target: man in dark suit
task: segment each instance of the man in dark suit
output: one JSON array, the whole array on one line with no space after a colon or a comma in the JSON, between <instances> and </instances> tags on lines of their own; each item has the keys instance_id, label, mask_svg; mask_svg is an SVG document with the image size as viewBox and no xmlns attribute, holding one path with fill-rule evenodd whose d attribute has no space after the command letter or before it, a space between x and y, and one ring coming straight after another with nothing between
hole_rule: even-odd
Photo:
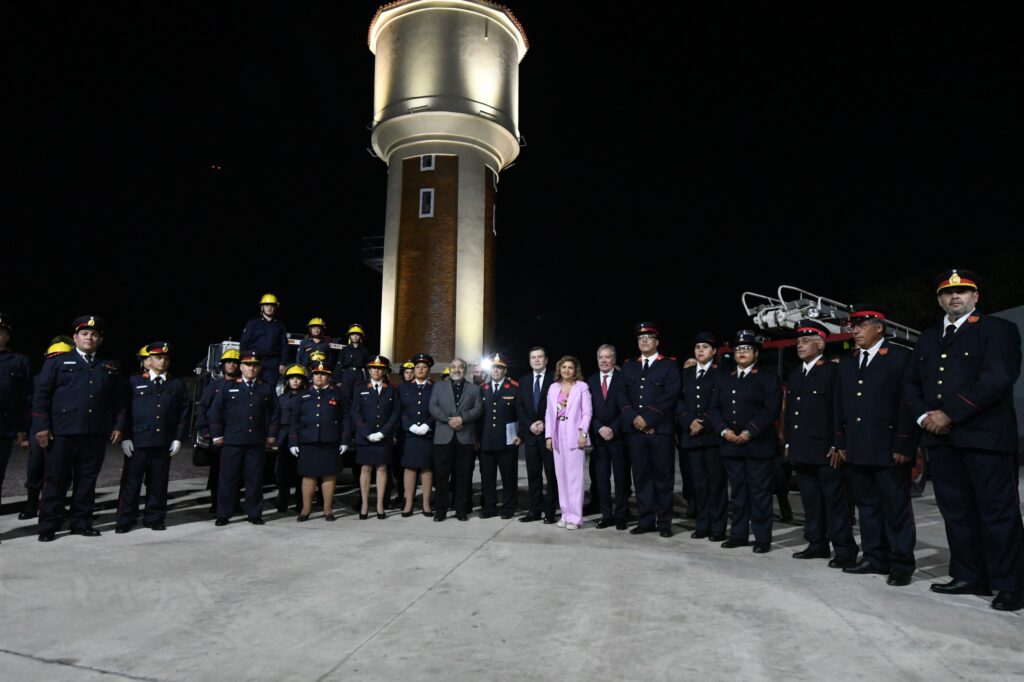
<instances>
[{"instance_id":1,"label":"man in dark suit","mask_svg":"<svg viewBox=\"0 0 1024 682\"><path fill-rule=\"evenodd\" d=\"M456 517L459 521L468 521L467 510L471 505L477 424L483 413L483 405L478 387L465 378L467 363L460 358L454 358L449 365L450 379L434 384L429 403L429 412L436 421L433 442L434 481L436 491L434 521L445 521L451 497L449 482L454 468L454 506Z\"/></svg>"},{"instance_id":2,"label":"man in dark suit","mask_svg":"<svg viewBox=\"0 0 1024 682\"><path fill-rule=\"evenodd\" d=\"M980 287L978 275L966 270L952 270L942 273L935 281L938 303L945 313L942 323L922 333L907 374L906 394L911 414L924 429L923 443L927 447L936 499L944 519L951 556L948 583L933 584L930 590L942 594L990 594L991 587L999 591L991 606L998 610L1015 611L1024 607L1024 538L1017 488L1017 429L1012 390L1021 370L1021 335L1011 322L981 314L976 308Z\"/></svg>"},{"instance_id":3,"label":"man in dark suit","mask_svg":"<svg viewBox=\"0 0 1024 682\"><path fill-rule=\"evenodd\" d=\"M102 321L96 316L82 316L73 321L75 350L47 359L37 380L33 400L33 432L38 443L45 452L45 474L39 523L39 542L52 541L63 523L63 508L69 476L73 482L70 525L71 533L88 537L100 536L100 532L92 527L91 520L94 506L96 481L105 456L106 441L117 444L121 441L125 415L124 382L118 362L99 359L96 355L104 339Z\"/></svg>"},{"instance_id":4,"label":"man in dark suit","mask_svg":"<svg viewBox=\"0 0 1024 682\"><path fill-rule=\"evenodd\" d=\"M753 553L770 552L772 533L772 477L773 461L778 451L778 437L775 423L781 413L782 395L780 381L774 372L760 369L757 364L760 347L759 337L751 330L740 330L736 335L733 349L737 368L729 374L719 372L709 410L709 417L715 432L722 438L719 448L732 490L732 512L730 537L720 545L725 548L747 547L751 530L755 539Z\"/></svg>"},{"instance_id":5,"label":"man in dark suit","mask_svg":"<svg viewBox=\"0 0 1024 682\"><path fill-rule=\"evenodd\" d=\"M518 398L516 409L523 441L530 503L528 513L519 519L522 523L543 519L546 524L556 523L555 513L558 502L558 495L553 452L545 447L544 417L547 403L547 393L554 376L547 368L548 359L544 348L536 346L529 351L529 361L532 371L520 378Z\"/></svg>"},{"instance_id":6,"label":"man in dark suit","mask_svg":"<svg viewBox=\"0 0 1024 682\"><path fill-rule=\"evenodd\" d=\"M854 539L841 466L834 444L834 391L838 364L825 360L824 352L828 329L816 320L801 320L797 329L797 354L802 363L790 373L786 391L784 424L786 456L796 469L805 518L804 536L808 543L806 548L793 554L796 559L830 559L829 567L843 568L856 564L858 547ZM837 553L833 560L829 542Z\"/></svg>"},{"instance_id":7,"label":"man in dark suit","mask_svg":"<svg viewBox=\"0 0 1024 682\"><path fill-rule=\"evenodd\" d=\"M681 451L687 454L679 459L690 467L689 476L693 483L696 512L696 529L690 536L696 539L707 538L715 543L725 541L727 501L727 476L719 450L721 439L712 426L708 412L719 369L715 359L718 343L715 335L709 332L700 332L693 339L695 364L682 371L682 388L677 406L676 416L679 427Z\"/></svg>"},{"instance_id":8,"label":"man in dark suit","mask_svg":"<svg viewBox=\"0 0 1024 682\"><path fill-rule=\"evenodd\" d=\"M637 359L627 359L623 367L623 391L618 397L623 429L627 434L627 445L634 476L638 513L638 525L629 532L637 534L659 531L662 538L672 537L671 518L675 466L674 449L674 413L680 390L680 373L675 359L658 353L659 337L656 325L646 321L636 326L637 343L641 354Z\"/></svg>"},{"instance_id":9,"label":"man in dark suit","mask_svg":"<svg viewBox=\"0 0 1024 682\"><path fill-rule=\"evenodd\" d=\"M501 518L511 519L516 511L518 496L518 483L516 449L521 444L516 409L519 387L518 383L506 377L508 366L503 356L495 354L491 360L489 378L483 385L481 390L483 415L479 423L481 487L481 518L490 518L497 515L496 476L500 469L503 492Z\"/></svg>"},{"instance_id":10,"label":"man in dark suit","mask_svg":"<svg viewBox=\"0 0 1024 682\"><path fill-rule=\"evenodd\" d=\"M910 464L917 448L918 432L904 399L903 384L910 351L885 340L885 313L878 305L854 305L849 319L856 351L841 359L836 381L834 415L836 448L850 482L857 509L864 559L855 565L842 568L846 574L888 574L888 585L907 586L916 567L913 551L917 539L910 496Z\"/></svg>"},{"instance_id":11,"label":"man in dark suit","mask_svg":"<svg viewBox=\"0 0 1024 682\"><path fill-rule=\"evenodd\" d=\"M596 523L597 528L607 528L614 525L619 531L627 529L628 491L627 453L625 445L619 397L623 389L622 372L615 368L616 351L613 345L605 344L598 348L597 357L598 371L587 380L592 402L592 416L589 429L593 448L591 455L601 519ZM614 505L612 495L612 481L614 477Z\"/></svg>"}]
</instances>

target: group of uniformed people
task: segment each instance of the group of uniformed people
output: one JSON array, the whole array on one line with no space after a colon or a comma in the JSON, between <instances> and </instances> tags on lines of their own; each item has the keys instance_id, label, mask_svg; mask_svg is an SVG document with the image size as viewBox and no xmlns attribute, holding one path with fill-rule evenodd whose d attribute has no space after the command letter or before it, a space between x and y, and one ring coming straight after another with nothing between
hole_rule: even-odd
<instances>
[{"instance_id":1,"label":"group of uniformed people","mask_svg":"<svg viewBox=\"0 0 1024 682\"><path fill-rule=\"evenodd\" d=\"M637 517L631 535L652 532L671 538L676 451L690 491L696 527L691 536L734 548L751 545L755 554L771 551L773 478L782 460L798 474L808 545L793 558L829 560L829 566L853 574L885 573L889 586L907 585L914 570L915 525L910 499L910 467L920 442L927 452L951 551L950 582L931 585L937 593L987 595L996 590L993 608L1012 611L1024 607L1024 534L1017 491L1018 443L1012 392L1021 364L1020 336L1014 324L978 312L979 278L967 270L951 270L937 277L934 290L946 317L910 350L886 339L886 312L878 305L854 305L848 323L855 350L838 358L824 357L829 329L812 318L799 323L794 341L800 362L783 385L775 371L759 366L760 336L742 329L730 342L734 367L719 366L717 336L699 332L685 366L659 352L658 326L646 321L635 328L639 355L617 366L614 347L602 344L597 353L598 371L586 380L593 409L579 431L591 446L591 512L601 512L596 528L628 529L630 487L635 490ZM531 372L516 381L507 377L508 360L496 354L479 384L467 376L468 364L457 357L446 369L447 381L431 382L432 356L420 353L403 366L403 381L393 386L388 359L365 350L362 327L353 325L336 360L322 318L312 318L294 364L288 365L287 335L276 315L278 300L269 294L261 300L261 316L245 325L240 351L227 350L221 358L223 377L210 383L197 403L197 431L211 445L211 505L218 527L230 523L243 489L247 521L263 525L263 473L268 448L277 448L278 511L286 511L293 492L300 522L309 520L319 480L325 520L334 521L333 497L340 456L354 446L360 490L359 519L368 519L371 481L376 485L376 517L384 520L391 490L404 516L411 516L419 479L423 514L444 522L449 510L464 521L472 510L472 475L479 455L481 477L481 518L515 516L518 504L517 448L524 445L530 502L521 522L555 523L558 488L544 416L552 376L543 347L530 349ZM38 497L39 541L51 541L63 525L66 493L71 488L70 533L96 537L92 519L96 480L108 441L122 446L124 461L115 531L128 532L137 524L141 486L146 485L143 523L156 531L165 529L169 467L188 432L190 406L183 381L169 374L170 348L164 341L142 349L143 369L123 382L118 364L96 357L103 338L102 322L92 315L75 319L72 338L56 339L33 383L27 358L6 348L13 324L0 314L0 477L15 441L34 440L29 463L29 501L21 518L33 518ZM857 510L861 547L855 541L849 495ZM282 373L285 385L280 397L273 388ZM497 472L502 476L502 500L497 500Z\"/></svg>"}]
</instances>

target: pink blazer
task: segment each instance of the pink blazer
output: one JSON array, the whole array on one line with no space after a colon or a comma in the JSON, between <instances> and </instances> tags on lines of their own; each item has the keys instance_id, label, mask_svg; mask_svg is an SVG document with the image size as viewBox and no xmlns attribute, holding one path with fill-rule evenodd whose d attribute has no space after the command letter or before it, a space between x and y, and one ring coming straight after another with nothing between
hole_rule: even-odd
<instances>
[{"instance_id":1,"label":"pink blazer","mask_svg":"<svg viewBox=\"0 0 1024 682\"><path fill-rule=\"evenodd\" d=\"M578 449L578 435L580 431L588 435L592 412L592 404L590 392L586 382L581 380L574 384L568 397L565 421L559 421L557 416L561 387L560 382L556 381L549 387L545 417L545 436L553 439L553 450L562 452L572 449ZM560 442L560 439L565 439L570 442Z\"/></svg>"}]
</instances>

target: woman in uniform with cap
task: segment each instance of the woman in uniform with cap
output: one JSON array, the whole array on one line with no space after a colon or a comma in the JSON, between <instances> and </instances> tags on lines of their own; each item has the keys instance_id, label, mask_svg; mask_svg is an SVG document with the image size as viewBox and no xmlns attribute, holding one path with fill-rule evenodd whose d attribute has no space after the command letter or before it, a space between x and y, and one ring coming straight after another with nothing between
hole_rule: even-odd
<instances>
[{"instance_id":1,"label":"woman in uniform with cap","mask_svg":"<svg viewBox=\"0 0 1024 682\"><path fill-rule=\"evenodd\" d=\"M297 458L297 472L302 478L302 510L296 520L302 522L307 521L311 513L317 477L322 478L322 496L326 521L334 521L333 502L337 470L340 463L338 457L348 449L343 443L343 433L345 429L346 415L340 389L331 385L332 371L326 363L320 362L312 367L313 383L309 389L299 392L292 405L293 414L289 438L290 452Z\"/></svg>"},{"instance_id":2,"label":"woman in uniform with cap","mask_svg":"<svg viewBox=\"0 0 1024 682\"><path fill-rule=\"evenodd\" d=\"M421 353L412 358L413 376L399 387L399 398L401 413L401 428L404 438L401 464L404 468L405 506L401 516L408 517L413 514L413 503L415 495L417 474L422 478L422 512L424 516L432 516L430 497L433 483L432 470L432 458L434 418L430 416L429 406L432 389L429 373L434 363L432 356Z\"/></svg>"},{"instance_id":3,"label":"woman in uniform with cap","mask_svg":"<svg viewBox=\"0 0 1024 682\"><path fill-rule=\"evenodd\" d=\"M353 391L351 408L349 412L349 424L342 442L348 443L348 433L354 433L356 446L356 461L361 467L359 478L361 497L360 520L368 518L370 478L371 472L376 471L376 489L377 519L386 519L384 506L387 480L387 468L399 415L395 390L385 379L391 365L385 356L375 356L366 365L370 379Z\"/></svg>"},{"instance_id":4,"label":"woman in uniform with cap","mask_svg":"<svg viewBox=\"0 0 1024 682\"><path fill-rule=\"evenodd\" d=\"M289 366L285 372L285 390L278 397L280 409L280 424L279 431L282 435L282 442L287 437L293 424L298 397L306 388L308 377L305 367L297 363ZM294 487L296 508L302 506L302 496L294 457L290 457L281 449L277 456L275 475L278 489L277 510L281 514L287 511L289 499Z\"/></svg>"},{"instance_id":5,"label":"woman in uniform with cap","mask_svg":"<svg viewBox=\"0 0 1024 682\"><path fill-rule=\"evenodd\" d=\"M720 454L724 461L732 493L730 538L721 544L725 548L748 546L751 528L755 537L754 553L765 553L770 550L772 531L772 479L773 463L778 447L778 436L775 424L780 415L782 400L781 383L772 371L761 372L757 364L760 341L753 331L743 330L736 333L734 349L735 370L729 374L719 373L708 413L715 430L721 437Z\"/></svg>"}]
</instances>

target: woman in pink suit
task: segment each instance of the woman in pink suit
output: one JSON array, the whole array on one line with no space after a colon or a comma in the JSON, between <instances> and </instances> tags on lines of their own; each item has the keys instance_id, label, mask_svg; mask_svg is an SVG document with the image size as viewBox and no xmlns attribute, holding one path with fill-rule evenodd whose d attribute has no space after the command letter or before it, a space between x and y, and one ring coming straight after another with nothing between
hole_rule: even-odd
<instances>
[{"instance_id":1,"label":"woman in pink suit","mask_svg":"<svg viewBox=\"0 0 1024 682\"><path fill-rule=\"evenodd\" d=\"M578 529L582 521L582 509L584 498L585 447L589 445L588 432L592 414L591 392L583 378L580 363L574 356L564 356L555 364L558 380L549 387L545 420L546 446L554 455L559 501L562 512L561 520L557 524L559 528Z\"/></svg>"}]
</instances>

